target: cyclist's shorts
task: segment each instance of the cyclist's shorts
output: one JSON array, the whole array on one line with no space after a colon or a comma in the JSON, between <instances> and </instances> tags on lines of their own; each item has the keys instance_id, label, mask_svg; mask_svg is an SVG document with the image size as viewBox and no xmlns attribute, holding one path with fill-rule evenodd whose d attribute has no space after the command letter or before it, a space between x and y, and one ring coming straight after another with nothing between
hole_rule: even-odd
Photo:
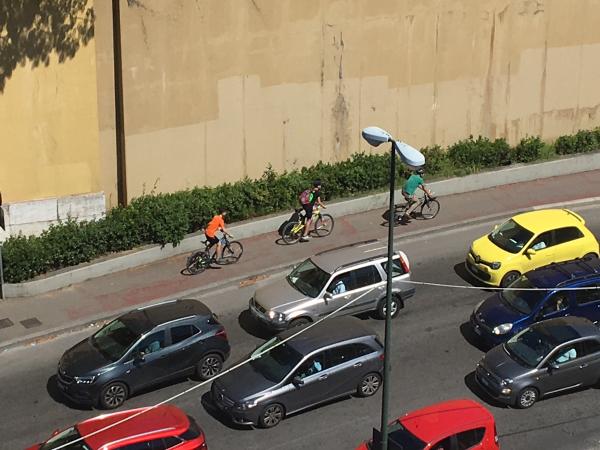
<instances>
[{"instance_id":1,"label":"cyclist's shorts","mask_svg":"<svg viewBox=\"0 0 600 450\"><path fill-rule=\"evenodd\" d=\"M313 212L313 205L311 204L302 204L303 210L304 208L305 214L307 219L311 219Z\"/></svg>"},{"instance_id":2,"label":"cyclist's shorts","mask_svg":"<svg viewBox=\"0 0 600 450\"><path fill-rule=\"evenodd\" d=\"M218 243L219 243L219 238L218 238L215 236L210 237L212 236L205 235L206 239L209 243L210 245L214 245Z\"/></svg>"}]
</instances>

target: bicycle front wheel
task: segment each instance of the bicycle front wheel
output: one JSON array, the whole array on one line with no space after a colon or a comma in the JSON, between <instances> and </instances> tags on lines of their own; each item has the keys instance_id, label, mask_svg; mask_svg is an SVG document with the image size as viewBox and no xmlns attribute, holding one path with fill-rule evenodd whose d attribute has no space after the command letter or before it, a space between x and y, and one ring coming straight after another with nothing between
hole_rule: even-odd
<instances>
[{"instance_id":1,"label":"bicycle front wheel","mask_svg":"<svg viewBox=\"0 0 600 450\"><path fill-rule=\"evenodd\" d=\"M334 227L334 220L332 216L328 214L322 214L315 220L315 226L314 230L318 237L324 237L330 235Z\"/></svg>"},{"instance_id":2,"label":"bicycle front wheel","mask_svg":"<svg viewBox=\"0 0 600 450\"><path fill-rule=\"evenodd\" d=\"M196 251L187 259L186 268L189 273L193 275L200 273L206 269L206 255L204 251Z\"/></svg>"},{"instance_id":3,"label":"bicycle front wheel","mask_svg":"<svg viewBox=\"0 0 600 450\"><path fill-rule=\"evenodd\" d=\"M282 237L283 241L287 244L293 244L299 241L303 228L295 229L300 225L296 222L289 222L284 228L282 232Z\"/></svg>"},{"instance_id":4,"label":"bicycle front wheel","mask_svg":"<svg viewBox=\"0 0 600 450\"><path fill-rule=\"evenodd\" d=\"M436 200L429 200L421 206L420 213L424 220L432 219L438 215L440 208L440 203Z\"/></svg>"},{"instance_id":5,"label":"bicycle front wheel","mask_svg":"<svg viewBox=\"0 0 600 450\"><path fill-rule=\"evenodd\" d=\"M227 264L232 264L237 262L241 257L243 253L243 247L241 243L237 241L230 241L227 246L223 248L222 253L222 263Z\"/></svg>"}]
</instances>

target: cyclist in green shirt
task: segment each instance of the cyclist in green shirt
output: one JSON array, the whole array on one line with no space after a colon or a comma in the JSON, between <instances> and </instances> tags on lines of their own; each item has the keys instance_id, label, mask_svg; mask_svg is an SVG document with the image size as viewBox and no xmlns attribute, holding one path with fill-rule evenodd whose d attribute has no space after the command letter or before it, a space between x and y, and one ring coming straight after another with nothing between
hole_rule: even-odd
<instances>
[{"instance_id":1,"label":"cyclist in green shirt","mask_svg":"<svg viewBox=\"0 0 600 450\"><path fill-rule=\"evenodd\" d=\"M424 168L419 168L409 177L403 186L402 190L402 194L409 206L401 220L404 224L410 222L410 216L419 203L418 202L416 194L417 189L421 189L428 195L432 197L433 193L428 189L424 183L423 176L425 172Z\"/></svg>"}]
</instances>

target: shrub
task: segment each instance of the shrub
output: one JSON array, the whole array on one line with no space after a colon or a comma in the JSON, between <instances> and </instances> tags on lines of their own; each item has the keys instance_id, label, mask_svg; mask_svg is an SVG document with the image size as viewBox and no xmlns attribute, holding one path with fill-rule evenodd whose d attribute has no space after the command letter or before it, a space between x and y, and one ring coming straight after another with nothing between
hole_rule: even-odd
<instances>
[{"instance_id":1,"label":"shrub","mask_svg":"<svg viewBox=\"0 0 600 450\"><path fill-rule=\"evenodd\" d=\"M492 141L485 137L479 136L475 141L471 135L469 139L463 140L451 146L448 151L448 157L457 167L476 168L491 167L505 165L510 162L510 147L504 138L499 138Z\"/></svg>"},{"instance_id":2,"label":"shrub","mask_svg":"<svg viewBox=\"0 0 600 450\"><path fill-rule=\"evenodd\" d=\"M426 165L426 169L428 174L433 175L441 172L449 160L448 155L441 147L436 145L436 146L422 148L421 151L425 157Z\"/></svg>"},{"instance_id":3,"label":"shrub","mask_svg":"<svg viewBox=\"0 0 600 450\"><path fill-rule=\"evenodd\" d=\"M522 163L529 162L539 159L545 144L539 137L527 137L522 139L513 151L515 160Z\"/></svg>"},{"instance_id":4,"label":"shrub","mask_svg":"<svg viewBox=\"0 0 600 450\"><path fill-rule=\"evenodd\" d=\"M554 145L556 153L560 155L571 154L577 152L577 143L576 139L574 135L564 135L566 136L561 136L556 140Z\"/></svg>"}]
</instances>

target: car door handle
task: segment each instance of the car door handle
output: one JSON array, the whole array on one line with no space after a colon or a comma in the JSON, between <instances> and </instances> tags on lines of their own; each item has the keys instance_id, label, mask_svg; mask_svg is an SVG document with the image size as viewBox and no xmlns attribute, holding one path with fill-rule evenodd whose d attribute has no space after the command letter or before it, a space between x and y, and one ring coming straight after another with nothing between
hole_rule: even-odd
<instances>
[{"instance_id":1,"label":"car door handle","mask_svg":"<svg viewBox=\"0 0 600 450\"><path fill-rule=\"evenodd\" d=\"M579 365L579 368L582 369L587 367L589 365L586 363L581 363L583 364Z\"/></svg>"},{"instance_id":2,"label":"car door handle","mask_svg":"<svg viewBox=\"0 0 600 450\"><path fill-rule=\"evenodd\" d=\"M358 362L354 364L353 367L357 368L362 367L363 363L362 365L362 362Z\"/></svg>"},{"instance_id":3,"label":"car door handle","mask_svg":"<svg viewBox=\"0 0 600 450\"><path fill-rule=\"evenodd\" d=\"M318 378L319 381L326 380L328 377L328 375L326 374L323 375Z\"/></svg>"}]
</instances>

